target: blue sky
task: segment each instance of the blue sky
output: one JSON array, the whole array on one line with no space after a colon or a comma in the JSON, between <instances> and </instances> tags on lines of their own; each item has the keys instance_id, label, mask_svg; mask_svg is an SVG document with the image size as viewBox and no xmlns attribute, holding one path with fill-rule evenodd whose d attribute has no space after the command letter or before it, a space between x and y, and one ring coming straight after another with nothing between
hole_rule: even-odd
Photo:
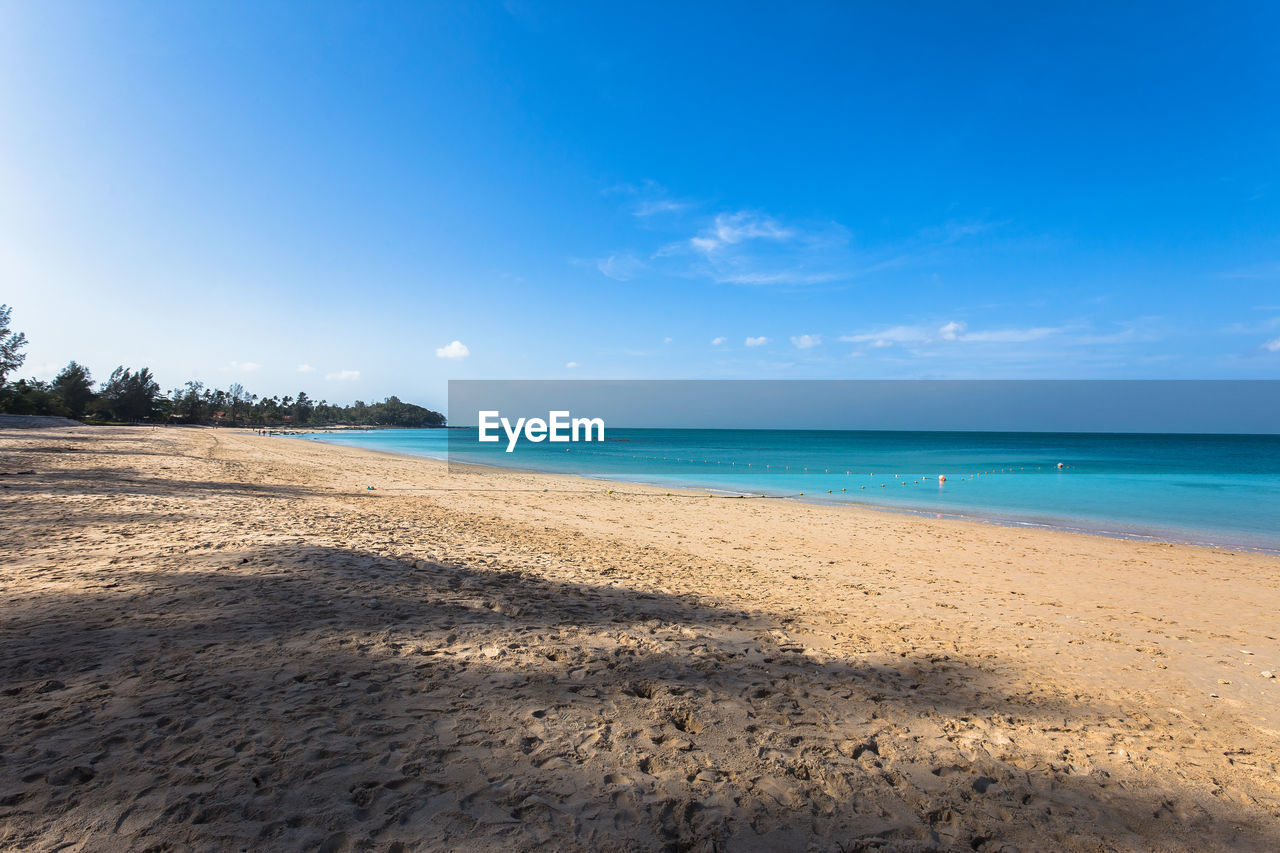
<instances>
[{"instance_id":1,"label":"blue sky","mask_svg":"<svg viewBox=\"0 0 1280 853\"><path fill-rule=\"evenodd\" d=\"M31 341L25 373L48 377L73 357L104 378L116 364L150 365L167 388L187 379L344 401L390 394L442 407L448 378L1277 378L1280 368L1280 67L1274 60L1278 6L1027 4L773 4L365 3L0 3L0 297Z\"/></svg>"}]
</instances>

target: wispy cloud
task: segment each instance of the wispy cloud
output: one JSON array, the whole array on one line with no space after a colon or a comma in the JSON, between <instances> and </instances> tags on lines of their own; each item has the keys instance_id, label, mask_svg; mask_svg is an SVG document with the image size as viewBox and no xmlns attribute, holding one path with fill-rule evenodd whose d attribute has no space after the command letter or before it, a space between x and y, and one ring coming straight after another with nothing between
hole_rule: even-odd
<instances>
[{"instance_id":1,"label":"wispy cloud","mask_svg":"<svg viewBox=\"0 0 1280 853\"><path fill-rule=\"evenodd\" d=\"M661 214L676 213L686 210L691 206L689 203L677 201L669 198L652 198L639 201L633 211L634 215L638 217L648 217Z\"/></svg>"},{"instance_id":2,"label":"wispy cloud","mask_svg":"<svg viewBox=\"0 0 1280 853\"><path fill-rule=\"evenodd\" d=\"M359 370L349 369L342 370L326 374L324 379L334 381L354 381L359 379L361 374Z\"/></svg>"},{"instance_id":3,"label":"wispy cloud","mask_svg":"<svg viewBox=\"0 0 1280 853\"><path fill-rule=\"evenodd\" d=\"M807 350L821 345L822 339L821 335L813 334L801 334L790 338L791 343L798 349Z\"/></svg>"},{"instance_id":4,"label":"wispy cloud","mask_svg":"<svg viewBox=\"0 0 1280 853\"><path fill-rule=\"evenodd\" d=\"M313 373L317 369L309 364L304 363L297 366L296 371L300 373Z\"/></svg>"},{"instance_id":5,"label":"wispy cloud","mask_svg":"<svg viewBox=\"0 0 1280 853\"><path fill-rule=\"evenodd\" d=\"M1280 329L1280 313L1275 316L1251 322L1238 322L1227 325L1222 331L1227 334L1248 336L1267 335L1273 330ZM1254 310L1280 311L1280 307L1257 308Z\"/></svg>"},{"instance_id":6,"label":"wispy cloud","mask_svg":"<svg viewBox=\"0 0 1280 853\"><path fill-rule=\"evenodd\" d=\"M733 214L720 214L716 216L713 225L697 236L690 239L689 243L696 250L709 256L731 246L752 240L788 241L794 238L797 232L793 229L784 227L772 218L750 211L740 211Z\"/></svg>"},{"instance_id":7,"label":"wispy cloud","mask_svg":"<svg viewBox=\"0 0 1280 853\"><path fill-rule=\"evenodd\" d=\"M436 357L455 360L467 358L470 354L470 349L459 340L455 340L450 343L436 349Z\"/></svg>"},{"instance_id":8,"label":"wispy cloud","mask_svg":"<svg viewBox=\"0 0 1280 853\"><path fill-rule=\"evenodd\" d=\"M581 366L577 361L570 361L565 364L565 369L575 369Z\"/></svg>"},{"instance_id":9,"label":"wispy cloud","mask_svg":"<svg viewBox=\"0 0 1280 853\"><path fill-rule=\"evenodd\" d=\"M618 281L629 281L645 269L646 264L630 252L623 252L594 260L596 267L605 276Z\"/></svg>"},{"instance_id":10,"label":"wispy cloud","mask_svg":"<svg viewBox=\"0 0 1280 853\"><path fill-rule=\"evenodd\" d=\"M1149 318L1122 324L1117 330L1100 332L1085 324L1054 326L1006 327L971 331L965 321L949 321L939 326L905 325L882 327L839 337L842 342L869 345L876 348L886 348L894 345L957 344L1018 344L1053 339L1064 345L1111 345L1157 340L1160 336Z\"/></svg>"},{"instance_id":11,"label":"wispy cloud","mask_svg":"<svg viewBox=\"0 0 1280 853\"><path fill-rule=\"evenodd\" d=\"M832 282L849 276L841 256L848 252L848 234L841 226L831 224L814 228L787 223L758 211L742 210L718 214L691 237L667 244L655 253L654 260L665 259L669 264L684 261L688 267L671 269L674 273L711 279L716 282L745 285L808 285Z\"/></svg>"},{"instance_id":12,"label":"wispy cloud","mask_svg":"<svg viewBox=\"0 0 1280 853\"><path fill-rule=\"evenodd\" d=\"M1268 262L1222 272L1218 274L1217 278L1241 280L1267 280L1280 279L1280 262Z\"/></svg>"},{"instance_id":13,"label":"wispy cloud","mask_svg":"<svg viewBox=\"0 0 1280 853\"><path fill-rule=\"evenodd\" d=\"M744 342L745 346L750 347L758 347L763 346L769 343L770 339L764 336L760 336L756 337L747 337Z\"/></svg>"},{"instance_id":14,"label":"wispy cloud","mask_svg":"<svg viewBox=\"0 0 1280 853\"><path fill-rule=\"evenodd\" d=\"M656 216L678 214L695 206L692 202L672 197L666 188L650 179L640 184L619 184L606 189L605 194L623 196L629 200L630 211L635 217L643 219Z\"/></svg>"},{"instance_id":15,"label":"wispy cloud","mask_svg":"<svg viewBox=\"0 0 1280 853\"><path fill-rule=\"evenodd\" d=\"M1267 341L1262 346L1262 348L1270 352L1280 352L1280 337Z\"/></svg>"},{"instance_id":16,"label":"wispy cloud","mask_svg":"<svg viewBox=\"0 0 1280 853\"><path fill-rule=\"evenodd\" d=\"M726 343L728 339L723 336L719 336L712 339L711 344L713 346L721 346Z\"/></svg>"},{"instance_id":17,"label":"wispy cloud","mask_svg":"<svg viewBox=\"0 0 1280 853\"><path fill-rule=\"evenodd\" d=\"M951 244L989 232L1008 223L1005 222L994 222L986 220L951 220L939 226L932 226L921 230L920 236L923 241L936 244Z\"/></svg>"},{"instance_id":18,"label":"wispy cloud","mask_svg":"<svg viewBox=\"0 0 1280 853\"><path fill-rule=\"evenodd\" d=\"M863 343L874 342L879 346L887 346L897 343L904 343L923 342L930 339L930 331L920 326L914 326L898 325L900 326L884 327L876 330L841 336L839 340L843 342L854 343Z\"/></svg>"},{"instance_id":19,"label":"wispy cloud","mask_svg":"<svg viewBox=\"0 0 1280 853\"><path fill-rule=\"evenodd\" d=\"M788 220L768 212L747 207L717 211L689 201L673 198L665 188L649 180L640 185L624 184L609 188L606 192L624 197L628 210L643 223L644 231L662 229L673 236L655 250L618 251L600 258L575 263L594 265L602 275L626 281L642 269L656 275L706 279L719 283L753 286L795 287L842 284L901 267L939 262L965 249L964 242L990 241L1006 223L981 219L957 219L911 233L898 240L873 248L855 247L849 229L834 221Z\"/></svg>"}]
</instances>

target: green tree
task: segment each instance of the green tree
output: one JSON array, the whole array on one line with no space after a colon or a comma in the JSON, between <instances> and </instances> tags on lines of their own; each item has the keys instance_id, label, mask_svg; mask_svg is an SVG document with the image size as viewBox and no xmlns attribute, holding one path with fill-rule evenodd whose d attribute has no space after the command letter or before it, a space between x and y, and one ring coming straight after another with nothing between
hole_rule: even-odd
<instances>
[{"instance_id":1,"label":"green tree","mask_svg":"<svg viewBox=\"0 0 1280 853\"><path fill-rule=\"evenodd\" d=\"M155 410L159 395L159 387L149 369L144 367L134 373L120 365L101 387L99 399L100 408L112 417L119 420L141 420L150 418Z\"/></svg>"},{"instance_id":2,"label":"green tree","mask_svg":"<svg viewBox=\"0 0 1280 853\"><path fill-rule=\"evenodd\" d=\"M92 375L87 368L72 360L57 376L52 383L53 390L60 399L69 416L75 418L83 417L87 406L94 398Z\"/></svg>"},{"instance_id":3,"label":"green tree","mask_svg":"<svg viewBox=\"0 0 1280 853\"><path fill-rule=\"evenodd\" d=\"M313 402L304 391L300 391L292 407L293 421L299 424L309 422L314 408Z\"/></svg>"},{"instance_id":4,"label":"green tree","mask_svg":"<svg viewBox=\"0 0 1280 853\"><path fill-rule=\"evenodd\" d=\"M11 414L28 415L51 415L66 416L66 411L58 399L51 384L34 379L19 379L18 381L0 388L0 410Z\"/></svg>"},{"instance_id":5,"label":"green tree","mask_svg":"<svg viewBox=\"0 0 1280 853\"><path fill-rule=\"evenodd\" d=\"M0 305L0 385L3 384L7 375L21 366L25 360L25 355L19 351L27 344L25 333L13 333L9 327L11 314L11 308L6 305Z\"/></svg>"},{"instance_id":6,"label":"green tree","mask_svg":"<svg viewBox=\"0 0 1280 853\"><path fill-rule=\"evenodd\" d=\"M175 409L186 423L199 423L205 419L206 408L204 404L204 386L202 382L196 381L188 381L184 389L175 391L174 395Z\"/></svg>"},{"instance_id":7,"label":"green tree","mask_svg":"<svg viewBox=\"0 0 1280 853\"><path fill-rule=\"evenodd\" d=\"M226 392L230 418L234 422L240 419L246 407L252 405L252 395L248 395L241 383L233 383Z\"/></svg>"}]
</instances>

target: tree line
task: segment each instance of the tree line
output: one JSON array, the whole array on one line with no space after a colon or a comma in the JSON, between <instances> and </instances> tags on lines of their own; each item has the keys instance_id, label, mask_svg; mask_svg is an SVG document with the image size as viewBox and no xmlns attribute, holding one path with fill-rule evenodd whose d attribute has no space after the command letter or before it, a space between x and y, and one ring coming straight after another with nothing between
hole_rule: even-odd
<instances>
[{"instance_id":1,"label":"tree line","mask_svg":"<svg viewBox=\"0 0 1280 853\"><path fill-rule=\"evenodd\" d=\"M441 414L392 396L381 402L344 405L314 400L301 390L297 395L262 397L248 392L237 382L225 390L207 387L197 380L164 394L148 367L135 370L120 366L104 381L96 385L88 368L72 360L51 382L23 378L11 383L6 378L24 362L25 334L12 332L9 327L11 308L0 304L0 412L12 414L52 415L96 422L130 423L149 422L259 426L303 426L336 425L415 427L444 426L447 419Z\"/></svg>"}]
</instances>

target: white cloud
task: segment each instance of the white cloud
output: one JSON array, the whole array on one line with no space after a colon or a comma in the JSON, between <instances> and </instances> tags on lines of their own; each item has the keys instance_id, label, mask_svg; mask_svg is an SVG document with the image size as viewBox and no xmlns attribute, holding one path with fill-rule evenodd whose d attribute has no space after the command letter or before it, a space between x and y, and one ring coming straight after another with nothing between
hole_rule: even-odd
<instances>
[{"instance_id":1,"label":"white cloud","mask_svg":"<svg viewBox=\"0 0 1280 853\"><path fill-rule=\"evenodd\" d=\"M645 264L629 252L614 254L595 260L596 266L600 273L612 279L619 281L629 281L645 269Z\"/></svg>"},{"instance_id":2,"label":"white cloud","mask_svg":"<svg viewBox=\"0 0 1280 853\"><path fill-rule=\"evenodd\" d=\"M619 194L631 197L635 201L631 211L636 218L645 218L657 215L678 213L692 207L692 202L671 198L666 188L652 180L646 180L641 185L629 184L620 184L607 189L605 194Z\"/></svg>"},{"instance_id":3,"label":"white cloud","mask_svg":"<svg viewBox=\"0 0 1280 853\"><path fill-rule=\"evenodd\" d=\"M665 213L676 213L686 209L691 205L687 203L665 198L641 200L633 211L634 215L642 218Z\"/></svg>"},{"instance_id":4,"label":"white cloud","mask_svg":"<svg viewBox=\"0 0 1280 853\"><path fill-rule=\"evenodd\" d=\"M744 342L746 347L757 347L765 345L769 343L770 339L764 336L760 336L758 337L747 337Z\"/></svg>"},{"instance_id":5,"label":"white cloud","mask_svg":"<svg viewBox=\"0 0 1280 853\"><path fill-rule=\"evenodd\" d=\"M577 361L570 361L565 364L565 369L575 369L581 366Z\"/></svg>"},{"instance_id":6,"label":"white cloud","mask_svg":"<svg viewBox=\"0 0 1280 853\"><path fill-rule=\"evenodd\" d=\"M982 220L958 221L953 220L936 227L924 228L919 235L927 242L933 244L952 244L990 231L1001 226L1008 224L1007 222L994 222Z\"/></svg>"},{"instance_id":7,"label":"white cloud","mask_svg":"<svg viewBox=\"0 0 1280 853\"><path fill-rule=\"evenodd\" d=\"M312 373L316 371L316 368L308 364L304 363L298 365L296 369L298 373Z\"/></svg>"},{"instance_id":8,"label":"white cloud","mask_svg":"<svg viewBox=\"0 0 1280 853\"><path fill-rule=\"evenodd\" d=\"M712 226L688 241L692 247L703 254L712 254L724 247L752 240L786 241L795 237L797 232L793 229L782 226L774 219L752 211L741 211L731 214L720 214L716 216Z\"/></svg>"},{"instance_id":9,"label":"white cloud","mask_svg":"<svg viewBox=\"0 0 1280 853\"><path fill-rule=\"evenodd\" d=\"M748 285L809 285L847 279L863 273L849 251L848 231L838 224L829 222L803 227L784 222L753 209L720 213L692 236L666 245L653 254L651 263L666 262L662 269L670 268L673 274L707 278L715 282ZM689 265L682 270L668 259L686 259Z\"/></svg>"},{"instance_id":10,"label":"white cloud","mask_svg":"<svg viewBox=\"0 0 1280 853\"><path fill-rule=\"evenodd\" d=\"M343 370L326 374L324 379L335 381L354 381L359 379L360 375L360 370L345 369Z\"/></svg>"},{"instance_id":11,"label":"white cloud","mask_svg":"<svg viewBox=\"0 0 1280 853\"><path fill-rule=\"evenodd\" d=\"M254 362L242 362L231 360L228 367L220 368L223 372L254 372L260 369L261 365Z\"/></svg>"},{"instance_id":12,"label":"white cloud","mask_svg":"<svg viewBox=\"0 0 1280 853\"><path fill-rule=\"evenodd\" d=\"M1272 352L1280 352L1280 337L1276 338L1266 342L1262 345L1265 350Z\"/></svg>"},{"instance_id":13,"label":"white cloud","mask_svg":"<svg viewBox=\"0 0 1280 853\"><path fill-rule=\"evenodd\" d=\"M1035 327L1022 329L1004 329L967 333L961 335L956 339L969 342L998 343L1020 343L1034 341L1064 331L1064 328L1044 327Z\"/></svg>"},{"instance_id":14,"label":"white cloud","mask_svg":"<svg viewBox=\"0 0 1280 853\"><path fill-rule=\"evenodd\" d=\"M669 344L673 342L673 338L668 336L669 337L664 337L663 342L665 344Z\"/></svg>"},{"instance_id":15,"label":"white cloud","mask_svg":"<svg viewBox=\"0 0 1280 853\"><path fill-rule=\"evenodd\" d=\"M746 285L804 285L821 284L836 281L844 277L837 273L806 273L799 269L778 270L757 272L728 272L714 277L717 282Z\"/></svg>"},{"instance_id":16,"label":"white cloud","mask_svg":"<svg viewBox=\"0 0 1280 853\"><path fill-rule=\"evenodd\" d=\"M470 354L469 348L457 339L447 345L436 349L436 356L440 358L451 359L462 359L468 357Z\"/></svg>"},{"instance_id":17,"label":"white cloud","mask_svg":"<svg viewBox=\"0 0 1280 853\"><path fill-rule=\"evenodd\" d=\"M886 339L877 339L870 345L875 348L887 348L893 346L893 342Z\"/></svg>"},{"instance_id":18,"label":"white cloud","mask_svg":"<svg viewBox=\"0 0 1280 853\"><path fill-rule=\"evenodd\" d=\"M804 334L796 336L790 338L792 344L799 349L810 349L820 345L822 341L821 335L811 334Z\"/></svg>"},{"instance_id":19,"label":"white cloud","mask_svg":"<svg viewBox=\"0 0 1280 853\"><path fill-rule=\"evenodd\" d=\"M1068 331L1067 327L1038 327L997 329L969 332L966 322L950 321L933 332L927 327L902 325L851 335L841 336L840 341L851 343L870 343L880 348L894 344L929 343L940 341L974 343L1026 343Z\"/></svg>"},{"instance_id":20,"label":"white cloud","mask_svg":"<svg viewBox=\"0 0 1280 853\"><path fill-rule=\"evenodd\" d=\"M727 342L727 338L722 336L718 336L720 337L713 338L711 342L711 346L721 346Z\"/></svg>"},{"instance_id":21,"label":"white cloud","mask_svg":"<svg viewBox=\"0 0 1280 853\"><path fill-rule=\"evenodd\" d=\"M927 341L930 337L927 331L921 327L911 326L895 326L872 332L841 336L840 341L851 343L863 343L874 342L876 346L886 346L895 343L907 343Z\"/></svg>"}]
</instances>

